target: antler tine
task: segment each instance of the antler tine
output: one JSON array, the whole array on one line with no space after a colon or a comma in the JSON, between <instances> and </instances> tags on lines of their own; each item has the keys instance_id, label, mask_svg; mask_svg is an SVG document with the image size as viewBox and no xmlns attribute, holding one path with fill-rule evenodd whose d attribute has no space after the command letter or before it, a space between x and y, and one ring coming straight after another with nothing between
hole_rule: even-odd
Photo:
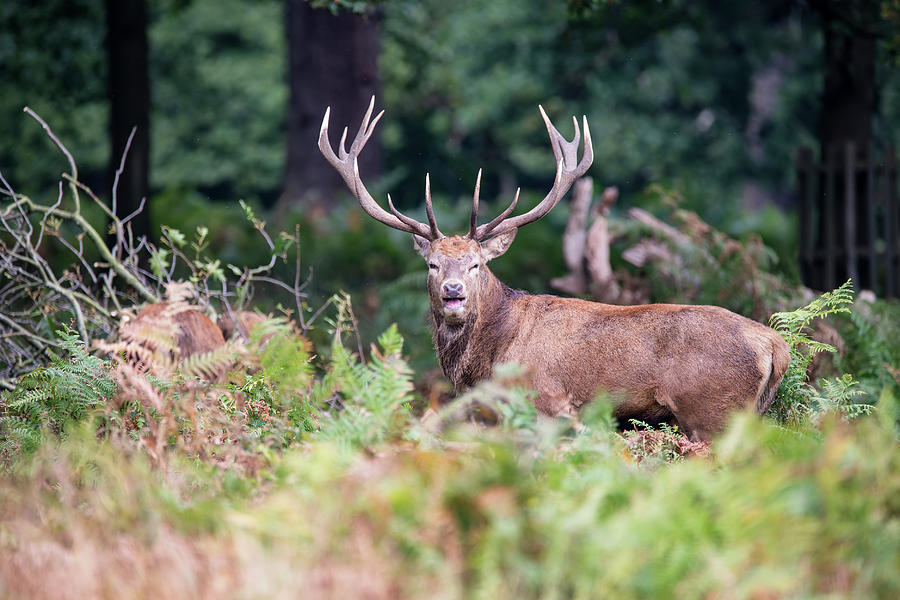
<instances>
[{"instance_id":1,"label":"antler tine","mask_svg":"<svg viewBox=\"0 0 900 600\"><path fill-rule=\"evenodd\" d=\"M362 149L357 146L357 142L361 140L361 144L365 144L363 138L367 139L370 132L369 123L374 107L375 98L373 94L368 106L353 144L351 147L352 150L357 150Z\"/></svg>"},{"instance_id":2,"label":"antler tine","mask_svg":"<svg viewBox=\"0 0 900 600\"><path fill-rule=\"evenodd\" d=\"M437 239L444 236L438 229L432 203L430 184L430 177L429 173L426 173L425 192L425 201L426 213L430 229L433 239Z\"/></svg>"},{"instance_id":3,"label":"antler tine","mask_svg":"<svg viewBox=\"0 0 900 600\"><path fill-rule=\"evenodd\" d=\"M334 167L366 213L380 222L393 228L432 240L441 237L429 205L429 226L403 215L391 207L393 214L386 211L375 201L364 185L359 174L358 157L385 111L380 111L373 120L371 117L374 110L375 97L373 95L359 129L348 152L345 148L347 129L344 130L339 147L339 156L335 153L328 136L328 130L330 115L330 106L326 109L320 130L318 142L319 149L328 162ZM430 205L430 200L426 203Z\"/></svg>"},{"instance_id":4,"label":"antler tine","mask_svg":"<svg viewBox=\"0 0 900 600\"><path fill-rule=\"evenodd\" d=\"M470 218L470 227L468 235L469 238L476 239L477 229L477 219L479 207L480 186L482 174L482 169L479 169L476 180L473 197L473 203Z\"/></svg>"},{"instance_id":5,"label":"antler tine","mask_svg":"<svg viewBox=\"0 0 900 600\"><path fill-rule=\"evenodd\" d=\"M564 158L563 151L563 146L566 141L564 138L553 125L543 108L542 105L539 105L539 110L551 140L551 145L557 162Z\"/></svg>"},{"instance_id":6,"label":"antler tine","mask_svg":"<svg viewBox=\"0 0 900 600\"><path fill-rule=\"evenodd\" d=\"M401 221L411 227L415 228L421 224L414 219L405 215L398 210L394 206L390 194L387 195L388 201L388 205L391 212Z\"/></svg>"},{"instance_id":7,"label":"antler tine","mask_svg":"<svg viewBox=\"0 0 900 600\"><path fill-rule=\"evenodd\" d=\"M338 146L338 155L343 159L347 157L348 153L346 149L346 140L348 132L348 127L344 127L342 133Z\"/></svg>"},{"instance_id":8,"label":"antler tine","mask_svg":"<svg viewBox=\"0 0 900 600\"><path fill-rule=\"evenodd\" d=\"M592 141L586 116L583 116L584 138L584 152L581 160L577 161L578 146L581 138L577 120L573 117L575 128L575 135L571 141L566 140L558 131L549 119L541 106L538 107L547 128L557 165L555 180L551 190L539 204L526 213L509 219L496 219L486 226L479 227L476 234L477 239L483 239L489 234L498 235L536 221L545 215L562 199L576 179L584 175L592 163L593 159Z\"/></svg>"},{"instance_id":9,"label":"antler tine","mask_svg":"<svg viewBox=\"0 0 900 600\"><path fill-rule=\"evenodd\" d=\"M572 142L566 144L564 148L566 152L566 162L569 163L577 164L577 152L581 136L577 119L573 114L572 118L575 133Z\"/></svg>"},{"instance_id":10,"label":"antler tine","mask_svg":"<svg viewBox=\"0 0 900 600\"><path fill-rule=\"evenodd\" d=\"M477 228L475 239L481 240L488 236L496 226L500 224L515 208L519 198L520 188L517 188L515 196L511 203L503 212L490 222Z\"/></svg>"},{"instance_id":11,"label":"antler tine","mask_svg":"<svg viewBox=\"0 0 900 600\"><path fill-rule=\"evenodd\" d=\"M333 165L338 161L338 157L334 153L333 149L328 138L328 129L330 114L330 106L326 108L326 109L320 129L318 144L320 151L325 157L327 161Z\"/></svg>"},{"instance_id":12,"label":"antler tine","mask_svg":"<svg viewBox=\"0 0 900 600\"><path fill-rule=\"evenodd\" d=\"M584 169L585 173L592 163L593 159L593 151L589 125L585 115L583 115L584 143L584 153L581 161L586 163ZM580 164L578 168L582 168Z\"/></svg>"},{"instance_id":13,"label":"antler tine","mask_svg":"<svg viewBox=\"0 0 900 600\"><path fill-rule=\"evenodd\" d=\"M358 133L351 146L351 153L358 153L362 150L374 131L375 127L383 115L385 110L380 111L370 123L371 116L374 109L375 96L373 95L370 100L370 103L364 116Z\"/></svg>"}]
</instances>

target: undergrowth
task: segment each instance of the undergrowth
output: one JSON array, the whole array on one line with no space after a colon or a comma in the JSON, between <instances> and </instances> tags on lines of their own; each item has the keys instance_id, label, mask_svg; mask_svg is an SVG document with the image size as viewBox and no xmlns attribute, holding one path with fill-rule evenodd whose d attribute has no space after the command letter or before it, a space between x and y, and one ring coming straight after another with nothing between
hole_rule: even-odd
<instances>
[{"instance_id":1,"label":"undergrowth","mask_svg":"<svg viewBox=\"0 0 900 600\"><path fill-rule=\"evenodd\" d=\"M877 411L870 393L851 374L808 379L813 357L836 348L813 337L816 320L847 314L854 299L848 283L794 311L775 314L771 322L789 344L792 361L768 419L739 413L713 445L689 442L674 426L637 424L620 434L609 403L600 398L573 420L539 418L521 371L509 365L449 404L418 417L414 407L420 406L397 326L388 327L368 352L363 352L352 305L345 293L332 298L328 346L317 349L287 318L262 319L241 347L234 341L229 373L171 367L151 374L115 354L108 360L90 355L73 331L60 332L64 352L2 396L3 471L0 475L0 598L98 597L394 597L499 598L896 597L900 592L900 455L897 451L898 402L889 385L880 387ZM161 350L171 351L175 341L160 338Z\"/></svg>"},{"instance_id":2,"label":"undergrowth","mask_svg":"<svg viewBox=\"0 0 900 600\"><path fill-rule=\"evenodd\" d=\"M401 355L403 339L394 325L378 338L378 348L373 346L368 363L363 363L345 348L337 335L332 346L330 360L325 374L312 391L313 403L325 409L316 438L335 442L346 448L355 449L370 447L401 436L409 421L412 384L412 373Z\"/></svg>"},{"instance_id":3,"label":"undergrowth","mask_svg":"<svg viewBox=\"0 0 900 600\"><path fill-rule=\"evenodd\" d=\"M790 312L781 312L771 315L770 324L788 343L790 354L790 363L769 412L779 421L797 427L807 418L819 418L822 412L835 411L851 419L870 412L871 404L865 402L857 381L848 373L836 378L823 378L813 384L808 381L810 365L816 355L822 353L833 353L837 350L833 345L813 339L810 334L813 321L833 315L850 314L854 298L851 282L847 280L842 286L815 299L805 306Z\"/></svg>"},{"instance_id":4,"label":"undergrowth","mask_svg":"<svg viewBox=\"0 0 900 600\"><path fill-rule=\"evenodd\" d=\"M51 352L51 362L45 367L39 368L22 376L14 390L2 393L0 397L0 459L17 451L31 452L42 442L45 432L58 436L64 434L71 423L88 418L92 409L102 408L110 401L116 391L116 386L109 373L111 366L109 362L88 353L77 332L65 326L57 332L62 353Z\"/></svg>"}]
</instances>

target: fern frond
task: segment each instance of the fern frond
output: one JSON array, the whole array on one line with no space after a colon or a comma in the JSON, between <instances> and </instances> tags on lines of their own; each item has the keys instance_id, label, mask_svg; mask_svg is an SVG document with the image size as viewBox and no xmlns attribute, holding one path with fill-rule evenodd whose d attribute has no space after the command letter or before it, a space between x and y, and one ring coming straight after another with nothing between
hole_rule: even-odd
<instances>
[{"instance_id":1,"label":"fern frond","mask_svg":"<svg viewBox=\"0 0 900 600\"><path fill-rule=\"evenodd\" d=\"M874 407L870 404L858 401L864 394L863 390L859 388L859 383L849 374L845 374L839 378L820 379L819 383L822 387L823 395L819 398L820 412L838 412L848 421L870 413Z\"/></svg>"},{"instance_id":2,"label":"fern frond","mask_svg":"<svg viewBox=\"0 0 900 600\"><path fill-rule=\"evenodd\" d=\"M862 393L851 376L830 380L821 380L822 394L809 384L807 371L814 355L825 352L834 353L837 349L832 345L809 338L809 326L813 320L834 314L845 313L853 314L849 308L854 296L850 279L841 286L815 299L805 306L790 312L774 313L770 319L771 326L780 333L788 344L790 353L790 364L779 388L770 412L783 422L796 424L809 417L816 418L824 412L837 410L846 415L864 414L868 409L857 407L864 406L851 400Z\"/></svg>"},{"instance_id":3,"label":"fern frond","mask_svg":"<svg viewBox=\"0 0 900 600\"><path fill-rule=\"evenodd\" d=\"M259 360L262 370L276 388L295 392L306 389L313 380L314 372L312 361L312 346L308 340L294 331L293 327L287 320L280 318L272 318L261 322L254 326L251 336L252 343L265 345L261 349Z\"/></svg>"},{"instance_id":4,"label":"fern frond","mask_svg":"<svg viewBox=\"0 0 900 600\"><path fill-rule=\"evenodd\" d=\"M208 380L214 380L225 374L234 363L237 355L237 346L230 340L225 345L208 352L195 354L183 359L179 364L179 372L186 377L196 377Z\"/></svg>"},{"instance_id":5,"label":"fern frond","mask_svg":"<svg viewBox=\"0 0 900 600\"><path fill-rule=\"evenodd\" d=\"M2 411L0 415L0 431L6 439L4 447L31 450L39 443L46 428L57 434L64 434L69 422L83 419L94 408L102 405L112 398L116 390L115 384L109 377L111 363L89 354L85 345L77 334L66 327L57 333L61 340L63 355L57 355L48 366L38 369L21 377L15 390L3 394Z\"/></svg>"},{"instance_id":6,"label":"fern frond","mask_svg":"<svg viewBox=\"0 0 900 600\"><path fill-rule=\"evenodd\" d=\"M287 319L283 317L269 317L255 324L250 334L250 341L257 344L268 337L281 334L290 334L295 332L292 323Z\"/></svg>"},{"instance_id":7,"label":"fern frond","mask_svg":"<svg viewBox=\"0 0 900 600\"><path fill-rule=\"evenodd\" d=\"M784 312L774 313L770 318L770 323L772 327L781 333L799 334L807 330L809 325L812 320L834 314L851 312L849 308L854 299L854 292L852 288L852 281L848 279L844 284L832 291L824 293L805 306L790 312Z\"/></svg>"},{"instance_id":8,"label":"fern frond","mask_svg":"<svg viewBox=\"0 0 900 600\"><path fill-rule=\"evenodd\" d=\"M365 446L383 441L393 435L398 435L409 414L410 393L412 389L412 371L401 357L403 339L393 326L379 338L381 353L373 348L372 359L368 365L364 365L348 350L336 340L333 346L328 372L319 385L313 387L311 397L320 404L331 398L333 390L339 392L343 402L342 409L330 414L327 420L323 420L317 436L336 441L346 446Z\"/></svg>"}]
</instances>

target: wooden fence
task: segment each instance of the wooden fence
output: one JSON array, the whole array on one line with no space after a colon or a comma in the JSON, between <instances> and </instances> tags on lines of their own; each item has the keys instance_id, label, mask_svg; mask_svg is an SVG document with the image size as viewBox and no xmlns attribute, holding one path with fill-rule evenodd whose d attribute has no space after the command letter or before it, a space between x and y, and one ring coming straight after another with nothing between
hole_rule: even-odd
<instances>
[{"instance_id":1,"label":"wooden fence","mask_svg":"<svg viewBox=\"0 0 900 600\"><path fill-rule=\"evenodd\" d=\"M797 154L800 230L800 262L801 274L806 285L819 290L832 289L852 277L855 289L870 289L882 297L900 297L900 254L898 250L900 209L897 187L897 162L893 147L880 152L872 148L860 149L849 143L843 146L829 148L817 164L811 149L803 148Z\"/></svg>"}]
</instances>

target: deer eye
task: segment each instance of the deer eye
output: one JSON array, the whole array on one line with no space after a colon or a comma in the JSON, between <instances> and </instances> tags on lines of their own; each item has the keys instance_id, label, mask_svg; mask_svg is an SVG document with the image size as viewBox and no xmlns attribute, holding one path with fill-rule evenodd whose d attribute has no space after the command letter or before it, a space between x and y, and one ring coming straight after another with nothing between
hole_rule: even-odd
<instances>
[{"instance_id":1,"label":"deer eye","mask_svg":"<svg viewBox=\"0 0 900 600\"><path fill-rule=\"evenodd\" d=\"M438 269L438 265L434 263L430 263L429 262L428 267L430 270L436 270Z\"/></svg>"},{"instance_id":2,"label":"deer eye","mask_svg":"<svg viewBox=\"0 0 900 600\"><path fill-rule=\"evenodd\" d=\"M477 263L472 265L468 268L468 271L471 272L479 268L480 265Z\"/></svg>"}]
</instances>

